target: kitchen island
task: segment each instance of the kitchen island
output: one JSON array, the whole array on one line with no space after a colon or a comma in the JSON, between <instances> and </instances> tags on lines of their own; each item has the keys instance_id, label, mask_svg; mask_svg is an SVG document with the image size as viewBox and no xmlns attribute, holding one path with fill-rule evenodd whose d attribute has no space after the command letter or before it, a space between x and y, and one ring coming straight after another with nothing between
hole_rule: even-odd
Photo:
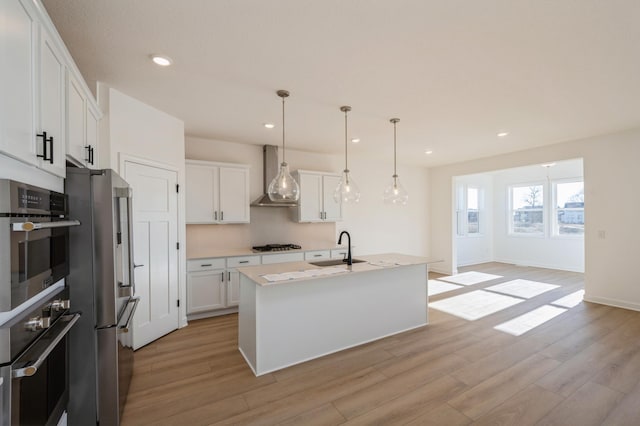
<instances>
[{"instance_id":1,"label":"kitchen island","mask_svg":"<svg viewBox=\"0 0 640 426\"><path fill-rule=\"evenodd\" d=\"M254 373L260 375L378 339L426 325L428 321L427 304L427 276L430 259L398 254L381 254L357 257L364 262L323 268L306 262L298 262L238 268L240 275L239 349Z\"/></svg>"}]
</instances>

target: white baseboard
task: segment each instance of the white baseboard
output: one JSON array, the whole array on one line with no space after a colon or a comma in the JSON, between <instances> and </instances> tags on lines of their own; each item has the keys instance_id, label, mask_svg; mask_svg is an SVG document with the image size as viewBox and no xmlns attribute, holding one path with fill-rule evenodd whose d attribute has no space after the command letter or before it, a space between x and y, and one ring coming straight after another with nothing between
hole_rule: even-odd
<instances>
[{"instance_id":1,"label":"white baseboard","mask_svg":"<svg viewBox=\"0 0 640 426\"><path fill-rule=\"evenodd\" d=\"M196 320L201 319L218 316L234 313L238 313L238 306L229 308L210 311L192 314L188 314L187 317L188 321Z\"/></svg>"},{"instance_id":2,"label":"white baseboard","mask_svg":"<svg viewBox=\"0 0 640 426\"><path fill-rule=\"evenodd\" d=\"M444 268L440 268L433 266L430 265L429 268L429 272L440 273L438 274L449 275L454 275L458 272L456 271L452 271L449 269Z\"/></svg>"},{"instance_id":3,"label":"white baseboard","mask_svg":"<svg viewBox=\"0 0 640 426\"><path fill-rule=\"evenodd\" d=\"M584 296L584 301L615 307L627 309L636 311L640 311L640 304L624 301L594 296L588 295L586 292Z\"/></svg>"}]
</instances>

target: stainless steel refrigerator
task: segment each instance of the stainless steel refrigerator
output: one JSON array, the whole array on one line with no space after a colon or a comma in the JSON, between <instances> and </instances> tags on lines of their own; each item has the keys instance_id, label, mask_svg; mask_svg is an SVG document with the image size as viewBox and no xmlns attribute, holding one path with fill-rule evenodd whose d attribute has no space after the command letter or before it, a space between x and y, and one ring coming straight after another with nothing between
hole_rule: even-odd
<instances>
[{"instance_id":1,"label":"stainless steel refrigerator","mask_svg":"<svg viewBox=\"0 0 640 426\"><path fill-rule=\"evenodd\" d=\"M96 424L105 425L119 425L133 370L133 354L129 329L138 300L135 294L132 253L131 189L127 183L112 170L97 170L68 168L64 191L68 194L69 214L78 219L82 225L72 228L69 234L69 264L70 272L67 279L72 307L82 312L82 316L69 335L69 366L70 396L68 408L68 424L72 426Z\"/></svg>"}]
</instances>

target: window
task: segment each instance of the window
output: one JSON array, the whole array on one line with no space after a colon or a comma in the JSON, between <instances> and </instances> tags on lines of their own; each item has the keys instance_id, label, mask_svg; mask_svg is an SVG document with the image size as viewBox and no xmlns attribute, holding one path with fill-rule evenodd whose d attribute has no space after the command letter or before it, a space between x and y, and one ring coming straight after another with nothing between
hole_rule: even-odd
<instances>
[{"instance_id":1,"label":"window","mask_svg":"<svg viewBox=\"0 0 640 426\"><path fill-rule=\"evenodd\" d=\"M481 198L481 188L460 184L457 187L457 209L456 213L457 231L457 236L479 235L481 230L480 219L480 208L482 203Z\"/></svg>"},{"instance_id":2,"label":"window","mask_svg":"<svg viewBox=\"0 0 640 426\"><path fill-rule=\"evenodd\" d=\"M553 216L554 220L553 234L557 236L580 236L584 235L584 185L583 181L574 181L568 182L554 182L554 212Z\"/></svg>"},{"instance_id":3,"label":"window","mask_svg":"<svg viewBox=\"0 0 640 426\"><path fill-rule=\"evenodd\" d=\"M467 234L480 234L479 211L479 192L478 188L468 187L467 190Z\"/></svg>"},{"instance_id":4,"label":"window","mask_svg":"<svg viewBox=\"0 0 640 426\"><path fill-rule=\"evenodd\" d=\"M533 185L514 186L510 187L511 216L510 233L514 234L533 235L544 235L545 231L544 226L544 195L543 184L531 184Z\"/></svg>"}]
</instances>

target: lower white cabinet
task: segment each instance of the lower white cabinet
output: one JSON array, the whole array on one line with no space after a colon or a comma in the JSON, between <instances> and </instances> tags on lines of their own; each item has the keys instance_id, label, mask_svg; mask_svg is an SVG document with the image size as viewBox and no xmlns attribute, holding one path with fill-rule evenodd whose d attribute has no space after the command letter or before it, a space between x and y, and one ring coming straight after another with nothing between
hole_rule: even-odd
<instances>
[{"instance_id":1,"label":"lower white cabinet","mask_svg":"<svg viewBox=\"0 0 640 426\"><path fill-rule=\"evenodd\" d=\"M228 281L227 282L227 286L226 303L227 307L238 306L240 301L240 272L233 270L227 272Z\"/></svg>"},{"instance_id":2,"label":"lower white cabinet","mask_svg":"<svg viewBox=\"0 0 640 426\"><path fill-rule=\"evenodd\" d=\"M203 312L224 308L226 305L225 270L212 270L206 271L189 272L187 279L187 314Z\"/></svg>"}]
</instances>

